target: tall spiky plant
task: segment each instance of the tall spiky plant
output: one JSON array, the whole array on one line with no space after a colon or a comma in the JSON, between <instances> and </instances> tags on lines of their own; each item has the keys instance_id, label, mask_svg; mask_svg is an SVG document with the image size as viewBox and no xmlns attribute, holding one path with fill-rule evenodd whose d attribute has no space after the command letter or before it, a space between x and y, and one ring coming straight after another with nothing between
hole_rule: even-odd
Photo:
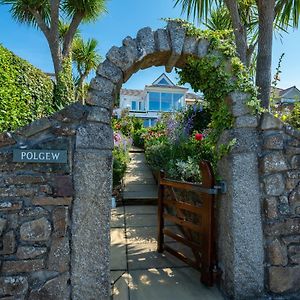
<instances>
[{"instance_id":1,"label":"tall spiky plant","mask_svg":"<svg viewBox=\"0 0 300 300\"><path fill-rule=\"evenodd\" d=\"M99 64L101 60L101 56L97 52L97 48L98 44L97 40L93 39L89 39L85 42L82 38L78 38L73 42L72 58L77 70L78 74L78 78L76 84L77 87L76 92L76 97L79 101L79 96L84 104L84 82L85 80L92 70L96 70L96 69Z\"/></svg>"}]
</instances>

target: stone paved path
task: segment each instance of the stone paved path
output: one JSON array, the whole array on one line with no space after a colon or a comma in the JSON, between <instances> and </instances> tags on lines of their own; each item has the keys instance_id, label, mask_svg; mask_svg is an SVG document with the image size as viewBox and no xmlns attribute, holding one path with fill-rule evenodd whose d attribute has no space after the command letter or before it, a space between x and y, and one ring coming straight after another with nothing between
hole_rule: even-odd
<instances>
[{"instance_id":1,"label":"stone paved path","mask_svg":"<svg viewBox=\"0 0 300 300\"><path fill-rule=\"evenodd\" d=\"M145 203L143 204L157 203L157 186L151 171L146 162L145 155L141 150L137 148L133 148L130 154L131 160L127 169L124 179L124 183L123 198L125 205L139 203L137 204Z\"/></svg>"},{"instance_id":2,"label":"stone paved path","mask_svg":"<svg viewBox=\"0 0 300 300\"><path fill-rule=\"evenodd\" d=\"M216 300L223 299L217 288L208 288L202 285L199 280L200 276L199 272L187 266L176 258L168 254L160 254L156 252L157 218L156 214L157 208L154 204L145 206L141 205L129 206L122 206L112 210L111 227L111 274L112 300L153 300L157 299L162 300ZM184 252L188 250L179 248Z\"/></svg>"}]
</instances>

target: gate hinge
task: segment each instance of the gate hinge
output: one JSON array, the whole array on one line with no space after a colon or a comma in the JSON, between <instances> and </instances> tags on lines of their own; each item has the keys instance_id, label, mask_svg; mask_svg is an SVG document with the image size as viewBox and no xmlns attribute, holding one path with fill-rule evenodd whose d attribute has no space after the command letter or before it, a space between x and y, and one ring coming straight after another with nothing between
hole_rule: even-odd
<instances>
[{"instance_id":1,"label":"gate hinge","mask_svg":"<svg viewBox=\"0 0 300 300\"><path fill-rule=\"evenodd\" d=\"M227 191L227 185L225 181L217 181L217 185L214 186L214 188L217 192L217 194L222 193L220 194L225 194Z\"/></svg>"}]
</instances>

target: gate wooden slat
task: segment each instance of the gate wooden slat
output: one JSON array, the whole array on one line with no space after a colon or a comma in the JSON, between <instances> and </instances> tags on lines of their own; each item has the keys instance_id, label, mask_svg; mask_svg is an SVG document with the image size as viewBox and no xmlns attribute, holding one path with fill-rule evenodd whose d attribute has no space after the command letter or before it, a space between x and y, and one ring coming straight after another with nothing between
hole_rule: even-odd
<instances>
[{"instance_id":1,"label":"gate wooden slat","mask_svg":"<svg viewBox=\"0 0 300 300\"><path fill-rule=\"evenodd\" d=\"M164 213L163 216L164 219L172 222L177 224L178 225L185 227L195 232L202 233L203 233L203 229L200 227L191 222L187 221L177 217Z\"/></svg>"},{"instance_id":2,"label":"gate wooden slat","mask_svg":"<svg viewBox=\"0 0 300 300\"><path fill-rule=\"evenodd\" d=\"M202 249L200 244L196 243L186 239L179 235L167 229L164 229L163 232L166 235L172 238L177 241L182 243L190 247L196 251L201 251L201 249Z\"/></svg>"},{"instance_id":3,"label":"gate wooden slat","mask_svg":"<svg viewBox=\"0 0 300 300\"><path fill-rule=\"evenodd\" d=\"M204 194L215 194L215 191L212 189L205 187L202 185L192 183L176 181L176 180L165 179L161 179L160 184L178 189L191 191Z\"/></svg>"},{"instance_id":4,"label":"gate wooden slat","mask_svg":"<svg viewBox=\"0 0 300 300\"><path fill-rule=\"evenodd\" d=\"M200 271L201 268L200 267L196 262L190 259L182 253L175 250L169 246L168 245L164 245L164 249L184 262L194 268Z\"/></svg>"},{"instance_id":5,"label":"gate wooden slat","mask_svg":"<svg viewBox=\"0 0 300 300\"><path fill-rule=\"evenodd\" d=\"M168 199L164 200L164 202L165 205L175 207L181 209L197 214L201 216L202 214L206 212L206 209L202 207L198 207L187 203L181 202L179 202L175 200L167 200Z\"/></svg>"},{"instance_id":6,"label":"gate wooden slat","mask_svg":"<svg viewBox=\"0 0 300 300\"><path fill-rule=\"evenodd\" d=\"M163 171L160 175L158 207L158 240L157 251L162 252L165 250L190 265L201 271L201 282L208 286L212 286L216 277L214 271L217 265L215 249L214 226L214 210L215 192L214 188L215 182L211 166L208 162L204 161L200 163L200 168L202 176L202 184L198 184L182 182L166 179L165 180ZM178 190L191 191L201 195L201 207L188 203L172 199L165 199L165 189L166 187ZM164 234L181 243L190 247L195 257L195 261L170 247L164 243ZM183 237L169 230L164 229L165 219L181 226ZM190 214L194 214L201 218L195 219L198 223L194 223L187 219L183 211L187 211ZM193 241L193 232L200 234L201 243L199 244ZM165 212L166 206L175 208L175 216Z\"/></svg>"}]
</instances>

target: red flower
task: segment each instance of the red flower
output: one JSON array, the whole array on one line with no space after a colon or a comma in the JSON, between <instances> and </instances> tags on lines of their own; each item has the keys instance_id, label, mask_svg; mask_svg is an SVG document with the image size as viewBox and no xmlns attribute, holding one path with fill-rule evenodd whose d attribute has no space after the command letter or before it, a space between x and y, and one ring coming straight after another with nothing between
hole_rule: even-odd
<instances>
[{"instance_id":1,"label":"red flower","mask_svg":"<svg viewBox=\"0 0 300 300\"><path fill-rule=\"evenodd\" d=\"M203 134L199 133L197 133L195 134L195 138L198 142L199 141L203 140Z\"/></svg>"}]
</instances>

